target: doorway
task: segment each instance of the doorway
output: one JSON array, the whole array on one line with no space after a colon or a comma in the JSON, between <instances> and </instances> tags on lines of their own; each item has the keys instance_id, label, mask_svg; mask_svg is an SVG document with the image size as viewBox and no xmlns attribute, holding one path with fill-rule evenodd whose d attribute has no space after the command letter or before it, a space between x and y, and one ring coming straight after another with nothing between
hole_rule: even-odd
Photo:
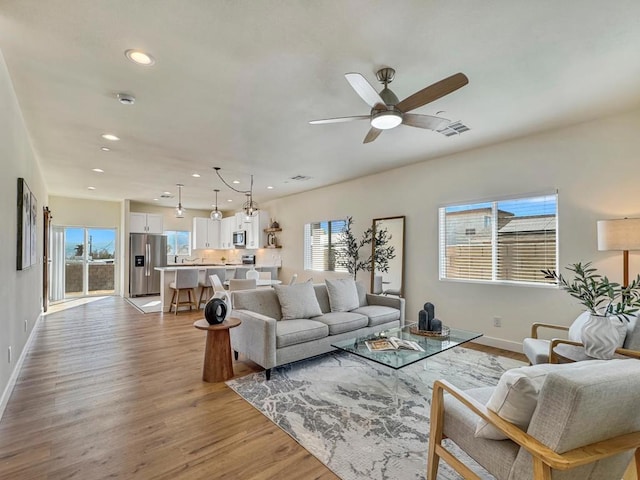
<instances>
[{"instance_id":1,"label":"doorway","mask_svg":"<svg viewBox=\"0 0 640 480\"><path fill-rule=\"evenodd\" d=\"M116 283L116 256L117 230L112 228L74 227L61 227L57 226L53 228L51 239L51 254L52 258L51 279L51 301L58 301L68 298L97 295L115 295Z\"/></svg>"}]
</instances>

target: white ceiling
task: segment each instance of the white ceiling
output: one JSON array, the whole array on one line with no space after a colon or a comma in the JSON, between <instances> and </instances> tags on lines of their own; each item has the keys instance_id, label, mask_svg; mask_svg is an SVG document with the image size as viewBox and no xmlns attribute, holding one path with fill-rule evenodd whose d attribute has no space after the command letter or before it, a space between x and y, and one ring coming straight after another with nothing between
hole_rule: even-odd
<instances>
[{"instance_id":1,"label":"white ceiling","mask_svg":"<svg viewBox=\"0 0 640 480\"><path fill-rule=\"evenodd\" d=\"M32 141L43 168L50 195L118 200L126 198L151 204L164 190L176 194L175 183L184 183L183 202L186 208L211 208L214 188L221 188L220 207L240 206L245 197L232 193L217 180L211 167L220 166L226 179L239 179L246 189L250 173L255 175L254 197L258 202L512 138L587 120L640 105L640 2L636 0L459 1L271 0L0 0L0 44ZM378 89L374 72L384 65L397 69L391 88L400 99L453 73L464 72L470 80L467 86L414 112L462 120L472 130L454 138L404 125L382 134L374 143L361 144L369 127L367 121L326 125L308 125L312 119L368 114L369 108L345 81L344 72L360 72ZM125 59L125 49L145 49L157 59L153 67L141 67ZM115 99L118 92L134 94L136 105L124 106ZM121 136L120 142L106 142L99 136L108 131ZM297 174L312 177L304 182L289 180ZM175 207L176 199L154 202Z\"/></svg>"}]
</instances>

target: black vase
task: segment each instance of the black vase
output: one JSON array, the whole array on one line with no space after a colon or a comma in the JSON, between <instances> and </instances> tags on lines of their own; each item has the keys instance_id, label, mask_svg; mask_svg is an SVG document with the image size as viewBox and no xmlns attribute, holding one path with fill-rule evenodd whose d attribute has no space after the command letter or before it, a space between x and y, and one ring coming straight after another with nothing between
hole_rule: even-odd
<instances>
[{"instance_id":1,"label":"black vase","mask_svg":"<svg viewBox=\"0 0 640 480\"><path fill-rule=\"evenodd\" d=\"M225 319L227 311L227 306L223 299L217 298L212 298L206 303L204 311L205 317L207 321L210 325L214 325L222 323Z\"/></svg>"}]
</instances>

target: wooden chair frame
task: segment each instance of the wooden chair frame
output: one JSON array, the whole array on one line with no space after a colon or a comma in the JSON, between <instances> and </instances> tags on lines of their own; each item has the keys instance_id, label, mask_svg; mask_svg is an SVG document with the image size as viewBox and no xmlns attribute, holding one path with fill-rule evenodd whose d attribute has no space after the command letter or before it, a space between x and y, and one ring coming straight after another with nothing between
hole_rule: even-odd
<instances>
[{"instance_id":1,"label":"wooden chair frame","mask_svg":"<svg viewBox=\"0 0 640 480\"><path fill-rule=\"evenodd\" d=\"M465 406L506 435L510 439L532 455L534 480L551 480L551 470L567 470L598 461L629 450L635 450L636 475L640 479L640 432L634 432L574 449L561 454L554 451L511 423L503 419L485 406L445 380L439 380L434 383L431 410L431 427L428 454L427 471L427 480L436 480L440 457L444 460L466 479L479 480L481 479L442 445L444 424L444 404L443 395L445 391L450 394Z\"/></svg>"},{"instance_id":2,"label":"wooden chair frame","mask_svg":"<svg viewBox=\"0 0 640 480\"><path fill-rule=\"evenodd\" d=\"M584 347L583 343L557 338L550 339L549 356L549 363L572 362L575 360L561 356L555 351L555 346L563 344ZM560 325L541 323L533 323L531 330L531 338L538 339L538 328L546 328L564 331L568 331L569 327ZM618 348L614 353L633 358L640 359L640 351Z\"/></svg>"}]
</instances>

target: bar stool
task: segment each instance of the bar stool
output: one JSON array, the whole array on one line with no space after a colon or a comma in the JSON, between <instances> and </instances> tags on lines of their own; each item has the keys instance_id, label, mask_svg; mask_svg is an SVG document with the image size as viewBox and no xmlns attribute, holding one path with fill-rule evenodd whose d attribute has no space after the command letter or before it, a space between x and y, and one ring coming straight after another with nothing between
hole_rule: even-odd
<instances>
[{"instance_id":1,"label":"bar stool","mask_svg":"<svg viewBox=\"0 0 640 480\"><path fill-rule=\"evenodd\" d=\"M252 268L248 267L236 267L235 272L233 278L236 279L246 279L246 273Z\"/></svg>"},{"instance_id":2,"label":"bar stool","mask_svg":"<svg viewBox=\"0 0 640 480\"><path fill-rule=\"evenodd\" d=\"M219 278L225 278L226 272L226 268L207 268L205 274L204 280L198 284L201 289L200 295L198 303L198 309L200 306L204 301L205 304L215 291L211 283L210 276L215 275ZM208 295L210 288L212 291L211 295ZM205 297L205 293L207 294Z\"/></svg>"},{"instance_id":3,"label":"bar stool","mask_svg":"<svg viewBox=\"0 0 640 480\"><path fill-rule=\"evenodd\" d=\"M198 307L195 302L196 295L195 290L198 286L198 269L176 269L176 280L168 285L174 290L173 293L169 312L171 312L171 308L175 308L175 314L177 315L179 307L188 305L190 311L192 306L197 309ZM180 301L180 294L182 291L186 291L188 295L188 301Z\"/></svg>"}]
</instances>

